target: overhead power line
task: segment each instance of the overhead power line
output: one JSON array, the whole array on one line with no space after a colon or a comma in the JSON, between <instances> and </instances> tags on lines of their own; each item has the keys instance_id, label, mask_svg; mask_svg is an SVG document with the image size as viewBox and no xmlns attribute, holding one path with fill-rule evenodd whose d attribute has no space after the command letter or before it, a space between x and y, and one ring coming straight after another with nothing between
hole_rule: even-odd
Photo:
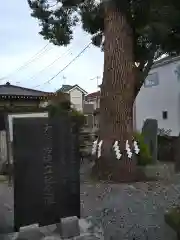
<instances>
[{"instance_id":1,"label":"overhead power line","mask_svg":"<svg viewBox=\"0 0 180 240\"><path fill-rule=\"evenodd\" d=\"M11 76L17 72L18 72L23 69L25 68L30 64L36 60L48 51L47 46L48 48L49 43L47 44L35 54L26 62L18 68L6 76L1 78L0 79L1 81L6 79Z\"/></svg>"},{"instance_id":2,"label":"overhead power line","mask_svg":"<svg viewBox=\"0 0 180 240\"><path fill-rule=\"evenodd\" d=\"M91 42L87 45L86 46L86 47L74 58L63 68L56 74L51 78L47 81L42 84L40 84L36 86L32 87L35 88L36 88L42 85L49 83L54 79L66 69L76 60L85 52L88 47L89 49L89 46L93 43Z\"/></svg>"},{"instance_id":3,"label":"overhead power line","mask_svg":"<svg viewBox=\"0 0 180 240\"><path fill-rule=\"evenodd\" d=\"M69 54L69 53L72 48L71 46L69 49L57 58L47 66L42 69L38 72L28 79L29 80L34 80L36 77L38 75L46 70L58 61L63 57Z\"/></svg>"}]
</instances>

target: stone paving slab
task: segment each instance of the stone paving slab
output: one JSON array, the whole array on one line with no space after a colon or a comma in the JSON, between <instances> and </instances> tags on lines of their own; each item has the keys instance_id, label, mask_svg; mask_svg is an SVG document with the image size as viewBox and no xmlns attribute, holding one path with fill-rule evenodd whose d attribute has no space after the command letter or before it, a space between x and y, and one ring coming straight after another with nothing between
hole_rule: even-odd
<instances>
[{"instance_id":1,"label":"stone paving slab","mask_svg":"<svg viewBox=\"0 0 180 240\"><path fill-rule=\"evenodd\" d=\"M63 240L94 240L98 239L100 240L104 240L102 228L97 228L92 230L90 221L83 219L79 219L76 217L71 217L67 218L61 219L61 223L51 225L43 227L39 227L38 225L32 225L27 227L23 227L18 233L14 233L2 235L0 235L0 240ZM63 234L63 229L65 230ZM76 223L77 220L78 226Z\"/></svg>"}]
</instances>

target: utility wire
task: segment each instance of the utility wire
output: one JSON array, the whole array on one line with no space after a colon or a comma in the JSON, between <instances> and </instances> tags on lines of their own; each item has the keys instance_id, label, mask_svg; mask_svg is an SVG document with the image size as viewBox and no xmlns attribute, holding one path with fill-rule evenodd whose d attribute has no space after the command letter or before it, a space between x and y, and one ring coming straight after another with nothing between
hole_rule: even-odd
<instances>
[{"instance_id":1,"label":"utility wire","mask_svg":"<svg viewBox=\"0 0 180 240\"><path fill-rule=\"evenodd\" d=\"M72 48L71 46L69 49L57 58L47 66L42 69L38 72L28 79L29 80L34 80L36 77L38 75L46 70L50 67L55 63L61 59L63 57L69 54L69 53Z\"/></svg>"},{"instance_id":2,"label":"utility wire","mask_svg":"<svg viewBox=\"0 0 180 240\"><path fill-rule=\"evenodd\" d=\"M49 43L47 44L34 55L26 62L21 66L6 76L1 78L0 79L1 81L6 79L10 76L17 72L18 72L29 65L30 64L34 61L38 59L39 59L39 57L48 51L47 46L48 48Z\"/></svg>"},{"instance_id":3,"label":"utility wire","mask_svg":"<svg viewBox=\"0 0 180 240\"><path fill-rule=\"evenodd\" d=\"M47 81L42 84L40 84L36 86L32 87L35 88L36 88L42 85L49 83L54 79L66 69L77 59L85 52L88 47L89 49L89 47L92 43L91 41L78 55L74 58L62 69L55 75Z\"/></svg>"}]
</instances>

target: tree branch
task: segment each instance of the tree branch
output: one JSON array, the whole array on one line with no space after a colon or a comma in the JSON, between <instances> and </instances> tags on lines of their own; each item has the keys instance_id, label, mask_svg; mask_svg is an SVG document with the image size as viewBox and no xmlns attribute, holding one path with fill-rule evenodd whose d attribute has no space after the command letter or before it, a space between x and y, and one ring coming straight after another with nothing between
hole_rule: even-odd
<instances>
[{"instance_id":1,"label":"tree branch","mask_svg":"<svg viewBox=\"0 0 180 240\"><path fill-rule=\"evenodd\" d=\"M139 67L136 70L136 75L135 73L136 77L135 90L134 92L135 96L135 99L138 94L146 78L147 77L150 70L154 62L154 58L157 48L156 46L151 46L149 50L149 57L147 61L145 61L141 62ZM147 63L146 65L145 67L145 63Z\"/></svg>"}]
</instances>

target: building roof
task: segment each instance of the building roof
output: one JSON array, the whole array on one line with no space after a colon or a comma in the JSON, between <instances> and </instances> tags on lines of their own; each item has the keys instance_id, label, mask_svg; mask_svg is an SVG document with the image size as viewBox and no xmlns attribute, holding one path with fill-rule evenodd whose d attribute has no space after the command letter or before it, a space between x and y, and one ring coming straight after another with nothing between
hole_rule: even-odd
<instances>
[{"instance_id":1,"label":"building roof","mask_svg":"<svg viewBox=\"0 0 180 240\"><path fill-rule=\"evenodd\" d=\"M167 56L165 57L160 59L154 62L153 67L152 65L152 69L158 67L165 65L170 63L175 62L180 60L180 56L173 57L171 56Z\"/></svg>"},{"instance_id":2,"label":"building roof","mask_svg":"<svg viewBox=\"0 0 180 240\"><path fill-rule=\"evenodd\" d=\"M67 85L62 85L62 87L57 91L67 92L73 88L75 86Z\"/></svg>"},{"instance_id":3,"label":"building roof","mask_svg":"<svg viewBox=\"0 0 180 240\"><path fill-rule=\"evenodd\" d=\"M91 93L87 95L86 96L86 100L91 99L93 99L100 96L100 91L96 91L96 92Z\"/></svg>"},{"instance_id":4,"label":"building roof","mask_svg":"<svg viewBox=\"0 0 180 240\"><path fill-rule=\"evenodd\" d=\"M48 96L55 94L53 93L40 91L32 89L22 87L14 85L11 85L8 81L6 84L2 85L0 85L0 98L3 99L11 98L15 99L22 98L27 98L34 99L45 98L50 97Z\"/></svg>"},{"instance_id":5,"label":"building roof","mask_svg":"<svg viewBox=\"0 0 180 240\"><path fill-rule=\"evenodd\" d=\"M45 96L49 94L48 92L45 92L33 89L26 88L14 85L11 85L8 81L6 84L2 85L0 85L0 95L19 95L23 96L21 95L30 96Z\"/></svg>"},{"instance_id":6,"label":"building roof","mask_svg":"<svg viewBox=\"0 0 180 240\"><path fill-rule=\"evenodd\" d=\"M62 91L60 92L68 93L74 89L77 88L78 89L85 94L87 94L87 92L76 84L77 85L62 85L62 87L56 92Z\"/></svg>"}]
</instances>

